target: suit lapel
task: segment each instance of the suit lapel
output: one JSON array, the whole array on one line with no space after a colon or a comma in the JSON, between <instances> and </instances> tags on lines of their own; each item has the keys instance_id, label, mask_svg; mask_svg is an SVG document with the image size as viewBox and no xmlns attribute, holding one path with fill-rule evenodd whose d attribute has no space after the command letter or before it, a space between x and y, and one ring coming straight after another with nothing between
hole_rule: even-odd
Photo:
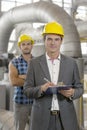
<instances>
[{"instance_id":1,"label":"suit lapel","mask_svg":"<svg viewBox=\"0 0 87 130\"><path fill-rule=\"evenodd\" d=\"M46 57L47 56L43 55L40 61L40 65L42 69L45 76L44 78L47 78L50 82L51 80L49 72L47 63L46 58Z\"/></svg>"}]
</instances>

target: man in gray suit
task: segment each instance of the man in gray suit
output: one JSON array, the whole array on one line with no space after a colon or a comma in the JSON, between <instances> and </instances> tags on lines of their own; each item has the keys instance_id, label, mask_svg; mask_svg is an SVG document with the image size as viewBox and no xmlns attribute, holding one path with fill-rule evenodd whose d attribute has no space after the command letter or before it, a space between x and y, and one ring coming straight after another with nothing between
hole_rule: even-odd
<instances>
[{"instance_id":1,"label":"man in gray suit","mask_svg":"<svg viewBox=\"0 0 87 130\"><path fill-rule=\"evenodd\" d=\"M28 130L79 130L79 128L75 110L73 102L73 100L78 98L82 96L83 92L83 87L80 81L79 73L77 65L74 59L63 55L60 53L60 49L64 35L63 27L58 23L56 22L50 22L45 25L42 35L43 35L43 37L46 50L46 53L43 55L31 60L26 79L24 86L24 92L26 96L30 98L34 98L34 101L31 114L31 118L30 129Z\"/></svg>"}]
</instances>

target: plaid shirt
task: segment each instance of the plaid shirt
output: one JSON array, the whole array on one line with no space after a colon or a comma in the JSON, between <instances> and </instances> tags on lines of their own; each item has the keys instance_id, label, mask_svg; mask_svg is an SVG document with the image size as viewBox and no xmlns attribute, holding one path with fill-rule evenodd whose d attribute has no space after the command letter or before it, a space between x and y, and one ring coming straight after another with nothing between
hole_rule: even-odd
<instances>
[{"instance_id":1,"label":"plaid shirt","mask_svg":"<svg viewBox=\"0 0 87 130\"><path fill-rule=\"evenodd\" d=\"M14 90L14 94L13 101L17 102L15 103L24 104L32 104L33 102L33 100L32 99L28 99L23 93L23 87L15 86ZM20 75L26 74L28 65L28 63L23 59L22 55L17 58L15 58L11 61L13 65L17 68L18 72L19 76Z\"/></svg>"}]
</instances>

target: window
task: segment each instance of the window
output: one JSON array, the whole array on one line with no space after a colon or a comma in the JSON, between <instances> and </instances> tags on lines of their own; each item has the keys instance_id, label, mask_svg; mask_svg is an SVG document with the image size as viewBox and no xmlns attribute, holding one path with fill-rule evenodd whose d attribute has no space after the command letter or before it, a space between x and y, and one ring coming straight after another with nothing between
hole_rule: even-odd
<instances>
[{"instance_id":1,"label":"window","mask_svg":"<svg viewBox=\"0 0 87 130\"><path fill-rule=\"evenodd\" d=\"M1 10L2 12L7 11L12 8L15 7L15 2L11 1L2 1L1 4Z\"/></svg>"}]
</instances>

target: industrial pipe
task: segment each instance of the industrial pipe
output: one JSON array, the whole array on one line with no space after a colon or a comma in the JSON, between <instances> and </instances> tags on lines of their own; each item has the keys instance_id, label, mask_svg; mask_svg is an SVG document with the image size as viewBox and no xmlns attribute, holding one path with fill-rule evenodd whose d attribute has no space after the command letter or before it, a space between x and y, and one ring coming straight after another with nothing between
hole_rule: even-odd
<instances>
[{"instance_id":1,"label":"industrial pipe","mask_svg":"<svg viewBox=\"0 0 87 130\"><path fill-rule=\"evenodd\" d=\"M82 56L81 52L81 48L80 44L79 35L76 27L73 20L62 8L57 5L50 3L51 2L39 1L41 2L32 3L34 4L29 4L17 7L10 10L1 17L0 22L0 53L6 53L7 51L9 39L10 36L12 31L13 30L15 25L19 23L30 22L35 22L46 23L52 21L57 21L63 25L65 32L64 43L62 45L61 52L65 54L74 57L80 57Z\"/></svg>"}]
</instances>

